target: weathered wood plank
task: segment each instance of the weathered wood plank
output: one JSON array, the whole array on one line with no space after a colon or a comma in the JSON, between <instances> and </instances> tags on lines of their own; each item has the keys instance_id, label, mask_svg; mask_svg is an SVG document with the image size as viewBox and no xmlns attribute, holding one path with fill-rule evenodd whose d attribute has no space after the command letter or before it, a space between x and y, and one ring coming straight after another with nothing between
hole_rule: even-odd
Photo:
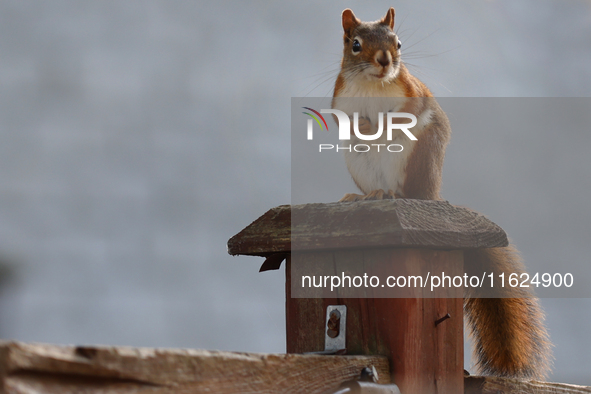
<instances>
[{"instance_id":1,"label":"weathered wood plank","mask_svg":"<svg viewBox=\"0 0 591 394\"><path fill-rule=\"evenodd\" d=\"M365 201L346 203L311 204L291 206L280 206L270 210L228 241L228 252L233 255L241 254L265 256L293 251L337 249L367 247L416 247L442 249L463 249L487 247L502 247L508 244L506 233L498 226L483 216L467 209L454 206L445 201L397 199L395 200Z\"/></svg>"},{"instance_id":2,"label":"weathered wood plank","mask_svg":"<svg viewBox=\"0 0 591 394\"><path fill-rule=\"evenodd\" d=\"M117 347L80 347L0 342L0 393L55 393L65 394L82 392L91 394L142 393L194 393L198 392L227 393L318 393L337 388L343 381L356 378L364 367L373 366L377 369L382 384L390 381L389 366L386 357L370 356L331 356L239 353L183 349L160 349Z\"/></svg>"},{"instance_id":3,"label":"weathered wood plank","mask_svg":"<svg viewBox=\"0 0 591 394\"><path fill-rule=\"evenodd\" d=\"M227 244L228 253L232 255L239 255L237 254L264 256L281 252L289 252L291 249L291 205L283 205L271 209L229 240Z\"/></svg>"},{"instance_id":4,"label":"weathered wood plank","mask_svg":"<svg viewBox=\"0 0 591 394\"><path fill-rule=\"evenodd\" d=\"M469 376L465 378L465 394L496 394L500 393L507 394L587 394L591 393L591 387L559 383L532 381L525 381L516 379L492 377Z\"/></svg>"}]
</instances>

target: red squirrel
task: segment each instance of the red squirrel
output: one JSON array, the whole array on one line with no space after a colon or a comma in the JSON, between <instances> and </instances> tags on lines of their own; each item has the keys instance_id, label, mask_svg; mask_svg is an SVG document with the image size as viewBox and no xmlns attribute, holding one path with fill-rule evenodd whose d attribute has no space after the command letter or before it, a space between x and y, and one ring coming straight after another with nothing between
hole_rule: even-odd
<instances>
[{"instance_id":1,"label":"red squirrel","mask_svg":"<svg viewBox=\"0 0 591 394\"><path fill-rule=\"evenodd\" d=\"M411 141L402 134L397 142L404 147L399 153L345 151L345 160L351 176L364 195L347 194L340 200L345 202L371 199L398 198L439 200L445 150L451 134L451 128L447 117L425 85L408 71L401 59L401 43L394 31L394 8L390 8L382 19L374 22L361 22L349 8L342 12L342 24L344 31L344 51L340 71L335 84L332 106L352 116L355 110L364 118L359 122L358 133L372 135L379 126L378 113L386 111L413 113L417 119L417 125L411 129L418 141ZM471 289L464 294L465 317L474 341L476 365L479 374L507 377L544 379L550 368L551 357L549 337L544 325L544 315L537 298L524 289L504 287L500 298L480 298L485 290ZM466 273L483 272L499 274L524 273L525 268L515 248L511 245L507 247L465 251L464 257ZM350 144L363 143L352 131ZM350 97L361 98L352 105ZM382 135L376 142L387 142ZM377 105L370 100L379 100Z\"/></svg>"}]
</instances>

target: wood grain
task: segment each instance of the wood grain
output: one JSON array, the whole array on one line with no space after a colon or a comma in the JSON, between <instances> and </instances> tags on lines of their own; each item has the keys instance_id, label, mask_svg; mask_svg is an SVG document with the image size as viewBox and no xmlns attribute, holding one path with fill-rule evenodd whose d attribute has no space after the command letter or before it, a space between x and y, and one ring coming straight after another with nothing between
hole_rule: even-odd
<instances>
[{"instance_id":1,"label":"wood grain","mask_svg":"<svg viewBox=\"0 0 591 394\"><path fill-rule=\"evenodd\" d=\"M382 384L390 381L388 362L385 357L373 356L332 356L238 353L182 349L164 349L113 347L80 347L4 342L0 344L0 393L41 393L56 394L85 393L94 394L139 393L199 393L203 392L220 393L320 393L335 389L344 381L356 378L364 367L373 366L377 369Z\"/></svg>"},{"instance_id":2,"label":"wood grain","mask_svg":"<svg viewBox=\"0 0 591 394\"><path fill-rule=\"evenodd\" d=\"M441 249L463 249L508 246L507 236L501 228L482 215L464 208L454 206L445 201L397 199L396 200L364 201L345 203L311 204L291 206L286 205L277 207L270 210L228 241L228 252L233 255L252 255L267 256L277 253L296 251L355 248L364 247L415 247Z\"/></svg>"},{"instance_id":3,"label":"wood grain","mask_svg":"<svg viewBox=\"0 0 591 394\"><path fill-rule=\"evenodd\" d=\"M326 267L339 267L338 261L360 265L361 269L384 278L388 275L424 275L435 267L444 269L448 276L463 275L462 251L440 251L425 249L382 249L349 252L343 251L322 251L292 254L286 267L287 352L299 353L324 350L324 341L326 306L331 305L347 305L346 340L347 354L374 354L387 356L390 361L390 372L393 379L403 393L434 393L462 392L463 385L463 310L462 289L454 289L446 294L438 293L439 298L434 298L423 288L411 287L401 294L407 298L388 298L381 288L337 289L333 292L325 288L315 289L314 298L294 298L293 294L300 291L292 286L295 273L303 266L306 273L313 275L324 265L323 273L328 274ZM436 325L436 321L448 314L449 318Z\"/></svg>"},{"instance_id":4,"label":"wood grain","mask_svg":"<svg viewBox=\"0 0 591 394\"><path fill-rule=\"evenodd\" d=\"M501 393L506 394L587 394L591 393L591 387L560 383L556 383L535 381L525 381L516 379L492 377L487 377L471 376L465 378L465 394L497 394Z\"/></svg>"}]
</instances>

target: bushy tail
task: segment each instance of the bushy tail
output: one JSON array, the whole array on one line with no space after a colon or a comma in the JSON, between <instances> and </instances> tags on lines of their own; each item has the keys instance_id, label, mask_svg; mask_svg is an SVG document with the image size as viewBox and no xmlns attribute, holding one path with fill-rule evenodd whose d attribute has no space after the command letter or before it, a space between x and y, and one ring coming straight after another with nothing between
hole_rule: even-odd
<instances>
[{"instance_id":1,"label":"bushy tail","mask_svg":"<svg viewBox=\"0 0 591 394\"><path fill-rule=\"evenodd\" d=\"M465 269L467 274L482 277L483 270L488 274L493 273L495 278L494 287L490 288L490 278L487 285L482 288L470 289L464 299L464 309L468 326L474 342L474 353L477 359L477 367L480 374L504 377L544 379L551 367L551 345L544 323L544 315L538 300L528 288L512 287L508 285L508 276L512 273L520 274L525 272L524 266L516 250L513 246L502 248L481 249L465 252ZM498 274L505 273L504 288Z\"/></svg>"}]
</instances>

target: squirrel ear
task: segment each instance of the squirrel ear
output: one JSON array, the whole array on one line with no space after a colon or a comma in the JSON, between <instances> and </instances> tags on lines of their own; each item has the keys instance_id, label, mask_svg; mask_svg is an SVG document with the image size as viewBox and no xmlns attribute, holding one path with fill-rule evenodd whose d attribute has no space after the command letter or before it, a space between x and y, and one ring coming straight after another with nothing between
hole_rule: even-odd
<instances>
[{"instance_id":1,"label":"squirrel ear","mask_svg":"<svg viewBox=\"0 0 591 394\"><path fill-rule=\"evenodd\" d=\"M387 12L384 18L383 17L380 21L381 24L388 26L393 30L394 26L394 21L395 11L393 7L391 7Z\"/></svg>"},{"instance_id":2,"label":"squirrel ear","mask_svg":"<svg viewBox=\"0 0 591 394\"><path fill-rule=\"evenodd\" d=\"M345 9L342 13L342 24L345 34L349 34L350 31L356 27L362 22L356 17L351 9Z\"/></svg>"}]
</instances>

